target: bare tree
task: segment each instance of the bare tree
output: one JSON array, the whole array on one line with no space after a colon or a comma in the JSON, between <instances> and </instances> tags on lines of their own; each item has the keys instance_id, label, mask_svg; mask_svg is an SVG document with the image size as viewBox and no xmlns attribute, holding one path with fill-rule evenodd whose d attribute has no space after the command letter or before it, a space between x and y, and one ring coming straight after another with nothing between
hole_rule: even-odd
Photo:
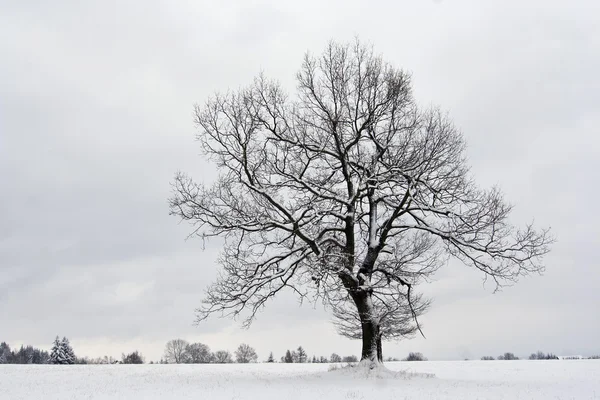
<instances>
[{"instance_id":1,"label":"bare tree","mask_svg":"<svg viewBox=\"0 0 600 400\"><path fill-rule=\"evenodd\" d=\"M297 75L298 97L290 100L280 85L260 75L249 87L210 98L205 105L195 107L195 120L199 129L198 139L205 152L217 165L221 174L212 185L199 184L183 173L176 174L170 206L171 213L193 224L192 234L202 238L221 237L225 243L219 262L223 270L216 282L210 286L202 306L197 310L198 322L214 313L237 316L244 311L245 325L249 325L259 310L282 289L289 288L303 298L309 295L330 304L349 299L359 316L362 336L362 360L374 365L381 361L377 341L381 334L381 304L412 308L411 314L416 317L413 287L425 272L439 268L449 255L482 272L497 288L516 281L520 276L543 271L542 256L548 252L551 241L547 230L537 230L531 225L516 230L508 221L511 209L498 189L480 190L469 174L463 136L446 115L436 109L420 110L413 100L410 75L390 65L357 41L352 45L330 43L320 58L307 54ZM417 246L426 250L415 253L406 250Z\"/></svg>"},{"instance_id":2,"label":"bare tree","mask_svg":"<svg viewBox=\"0 0 600 400\"><path fill-rule=\"evenodd\" d=\"M188 345L186 349L187 357L186 362L191 363L211 363L213 355L210 350L209 346L201 343L194 343Z\"/></svg>"},{"instance_id":3,"label":"bare tree","mask_svg":"<svg viewBox=\"0 0 600 400\"><path fill-rule=\"evenodd\" d=\"M167 363L186 363L188 359L188 355L187 350L189 344L186 340L180 339L175 339L167 342L165 349L164 357Z\"/></svg>"},{"instance_id":4,"label":"bare tree","mask_svg":"<svg viewBox=\"0 0 600 400\"><path fill-rule=\"evenodd\" d=\"M233 360L229 351L221 350L214 352L214 362L220 364L231 363L234 361Z\"/></svg>"},{"instance_id":5,"label":"bare tree","mask_svg":"<svg viewBox=\"0 0 600 400\"><path fill-rule=\"evenodd\" d=\"M258 358L255 349L247 344L241 344L235 352L236 363L247 363L256 362Z\"/></svg>"}]
</instances>

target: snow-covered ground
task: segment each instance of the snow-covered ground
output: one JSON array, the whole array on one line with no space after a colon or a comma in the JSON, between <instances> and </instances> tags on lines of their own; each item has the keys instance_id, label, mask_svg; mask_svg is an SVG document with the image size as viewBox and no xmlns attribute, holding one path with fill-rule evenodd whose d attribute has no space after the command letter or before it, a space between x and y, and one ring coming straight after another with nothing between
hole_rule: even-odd
<instances>
[{"instance_id":1,"label":"snow-covered ground","mask_svg":"<svg viewBox=\"0 0 600 400\"><path fill-rule=\"evenodd\" d=\"M546 361L485 361L385 363L390 370L418 373L394 378L361 378L345 370L328 371L329 364L167 365L114 365L54 366L0 365L0 399L208 399L212 400L251 399L271 400L298 399L308 400L367 399L425 400L458 399L464 400L489 399L600 400L600 360L577 360L567 361L550 360Z\"/></svg>"}]
</instances>

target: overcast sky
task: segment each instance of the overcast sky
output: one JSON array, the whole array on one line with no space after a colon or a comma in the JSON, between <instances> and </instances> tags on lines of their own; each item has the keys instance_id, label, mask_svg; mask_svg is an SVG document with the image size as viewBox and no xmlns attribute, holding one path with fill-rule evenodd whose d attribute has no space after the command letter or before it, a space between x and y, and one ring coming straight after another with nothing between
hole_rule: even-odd
<instances>
[{"instance_id":1,"label":"overcast sky","mask_svg":"<svg viewBox=\"0 0 600 400\"><path fill-rule=\"evenodd\" d=\"M495 295L476 271L453 262L420 290L435 299L432 309L422 320L427 338L384 344L384 356L404 357L409 351L420 351L431 359L477 358L511 351L521 356L540 350L562 354L600 354L600 264L600 217L597 212L600 178L600 26L596 25L600 9L598 1L507 0L281 1L0 1L0 339L15 347L23 343L49 348L55 335L69 336L78 356L115 356L138 349L150 360L159 360L167 340L179 337L208 344L213 350L234 348L243 341L255 346L262 360L272 351L278 359L287 348L304 347L310 355L360 354L360 343L337 337L324 310L306 305L300 307L293 296L283 296L270 304L248 331L235 321L214 319L194 327L194 308L200 305L203 289L215 278L218 242L209 243L205 251L198 240L185 240L190 228L168 214L169 185L177 169L188 172L201 181L215 177L214 168L201 157L192 119L192 107L214 92L247 84L260 70L293 90L294 76L306 51L321 52L328 40L349 41L357 34L388 61L413 73L414 93L423 105L436 104L447 110L467 137L471 169L483 186L499 185L515 208L512 221L519 226L534 219L538 226L551 226L558 241L547 259L546 275L527 278Z\"/></svg>"}]
</instances>

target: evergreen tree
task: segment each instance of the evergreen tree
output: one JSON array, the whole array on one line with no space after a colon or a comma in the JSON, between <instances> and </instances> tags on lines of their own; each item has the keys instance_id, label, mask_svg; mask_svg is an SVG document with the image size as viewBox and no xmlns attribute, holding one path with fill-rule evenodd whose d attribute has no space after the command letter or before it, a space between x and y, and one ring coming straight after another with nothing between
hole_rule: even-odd
<instances>
[{"instance_id":1,"label":"evergreen tree","mask_svg":"<svg viewBox=\"0 0 600 400\"><path fill-rule=\"evenodd\" d=\"M31 346L26 346L21 345L20 349L15 353L13 358L13 363L20 364L33 364L34 348Z\"/></svg>"},{"instance_id":2,"label":"evergreen tree","mask_svg":"<svg viewBox=\"0 0 600 400\"><path fill-rule=\"evenodd\" d=\"M270 352L267 362L269 363L273 363L274 361L273 353L271 352Z\"/></svg>"},{"instance_id":3,"label":"evergreen tree","mask_svg":"<svg viewBox=\"0 0 600 400\"><path fill-rule=\"evenodd\" d=\"M58 336L56 336L53 346L51 350L49 361L49 363L54 364L65 364L65 356L63 347L61 342Z\"/></svg>"},{"instance_id":4,"label":"evergreen tree","mask_svg":"<svg viewBox=\"0 0 600 400\"><path fill-rule=\"evenodd\" d=\"M301 363L305 363L307 360L307 355L305 351L302 347L303 346L299 346L297 350L297 362Z\"/></svg>"},{"instance_id":5,"label":"evergreen tree","mask_svg":"<svg viewBox=\"0 0 600 400\"><path fill-rule=\"evenodd\" d=\"M291 350L287 350L284 358L284 362L287 363L293 363L294 361L292 354L290 351Z\"/></svg>"},{"instance_id":6,"label":"evergreen tree","mask_svg":"<svg viewBox=\"0 0 600 400\"><path fill-rule=\"evenodd\" d=\"M61 344L63 351L65 355L65 363L63 364L75 364L76 360L76 357L73 349L70 344L68 339L65 337L63 337Z\"/></svg>"},{"instance_id":7,"label":"evergreen tree","mask_svg":"<svg viewBox=\"0 0 600 400\"><path fill-rule=\"evenodd\" d=\"M2 342L0 345L0 364L8 364L11 360L11 352L10 347L6 342Z\"/></svg>"}]
</instances>

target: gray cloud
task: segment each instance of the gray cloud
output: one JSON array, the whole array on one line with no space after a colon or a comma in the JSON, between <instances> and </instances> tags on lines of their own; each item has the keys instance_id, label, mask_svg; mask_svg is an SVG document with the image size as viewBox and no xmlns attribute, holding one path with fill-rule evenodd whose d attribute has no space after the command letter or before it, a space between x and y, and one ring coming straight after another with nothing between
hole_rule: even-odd
<instances>
[{"instance_id":1,"label":"gray cloud","mask_svg":"<svg viewBox=\"0 0 600 400\"><path fill-rule=\"evenodd\" d=\"M3 339L14 345L30 343L48 347L55 334L68 335L80 353L116 355L136 346L152 359L159 359L165 340L179 336L231 349L244 339L256 345L261 355L301 344L311 353L358 352L358 343L337 338L321 307L299 306L290 293L271 303L248 332L232 321L213 320L194 328L193 311L214 276L218 242L211 242L204 252L199 240L184 240L190 229L168 216L169 181L178 168L210 181L215 170L197 154L191 108L215 91L243 86L262 69L293 91L293 76L306 49L318 53L329 39L350 40L355 35L373 43L388 61L412 71L416 95L425 104L438 104L449 111L468 139L473 173L483 185L498 184L515 204L514 221L522 225L535 217L537 224L552 227L559 241L548 259L544 277L530 277L494 296L475 271L453 263L421 290L435 299L434 308L423 320L428 338L386 345L385 354L401 356L412 349L422 351L432 358L475 357L509 351L525 354L539 349L556 352L599 353L600 319L595 309L600 300L597 289L600 273L594 265L599 219L593 211L597 196L600 144L598 137L600 94L600 34L593 21L599 10L596 2L512 1L490 4L472 1L354 1L284 3L267 1L218 3L124 2L16 2L0 5L0 88L0 322Z\"/></svg>"}]
</instances>

